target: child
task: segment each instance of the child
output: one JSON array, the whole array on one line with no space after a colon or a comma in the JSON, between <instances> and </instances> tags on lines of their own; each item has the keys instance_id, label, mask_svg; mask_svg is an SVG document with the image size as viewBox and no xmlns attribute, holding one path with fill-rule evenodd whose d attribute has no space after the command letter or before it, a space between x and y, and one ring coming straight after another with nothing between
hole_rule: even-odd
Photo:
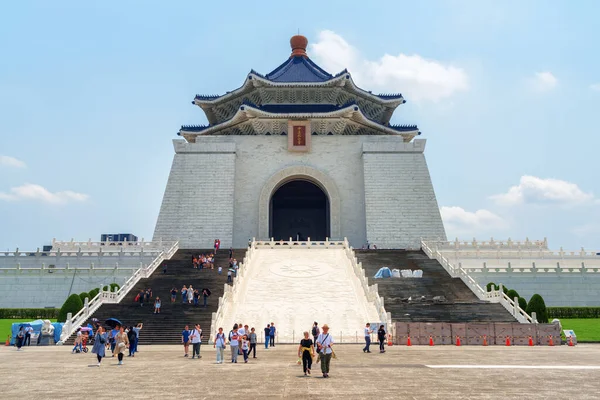
<instances>
[{"instance_id":1,"label":"child","mask_svg":"<svg viewBox=\"0 0 600 400\"><path fill-rule=\"evenodd\" d=\"M230 270L228 270L227 277L227 283L232 283L232 271Z\"/></svg>"},{"instance_id":2,"label":"child","mask_svg":"<svg viewBox=\"0 0 600 400\"><path fill-rule=\"evenodd\" d=\"M245 334L242 338L242 350L245 364L246 363L248 362L249 347L249 343L248 338Z\"/></svg>"},{"instance_id":3,"label":"child","mask_svg":"<svg viewBox=\"0 0 600 400\"><path fill-rule=\"evenodd\" d=\"M159 297L157 295L155 302L154 306L155 306L154 314L160 314L161 302Z\"/></svg>"},{"instance_id":4,"label":"child","mask_svg":"<svg viewBox=\"0 0 600 400\"><path fill-rule=\"evenodd\" d=\"M222 273L222 266L218 266L218 274L221 275Z\"/></svg>"}]
</instances>

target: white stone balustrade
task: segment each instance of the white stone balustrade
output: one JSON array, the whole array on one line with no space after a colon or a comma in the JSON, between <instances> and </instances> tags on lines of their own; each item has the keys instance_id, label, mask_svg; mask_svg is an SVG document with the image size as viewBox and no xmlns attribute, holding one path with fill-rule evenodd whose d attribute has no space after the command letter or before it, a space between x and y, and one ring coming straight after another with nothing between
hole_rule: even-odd
<instances>
[{"instance_id":1,"label":"white stone balustrade","mask_svg":"<svg viewBox=\"0 0 600 400\"><path fill-rule=\"evenodd\" d=\"M502 288L488 292L478 283L476 279L471 276L468 271L461 267L453 264L438 250L435 249L435 242L430 246L426 241L421 241L421 249L432 259L436 259L452 277L459 277L479 299L491 302L497 302L501 304L521 323L530 323L537 322L523 310L518 306L518 302L516 303L503 293Z\"/></svg>"},{"instance_id":2,"label":"white stone balustrade","mask_svg":"<svg viewBox=\"0 0 600 400\"><path fill-rule=\"evenodd\" d=\"M74 316L72 318L68 318L64 326L61 335L61 343L74 333L76 329L84 323L102 304L109 303L118 303L123 300L133 287L138 283L140 279L149 277L164 261L169 259L176 253L179 248L179 242L175 242L168 250L160 253L149 265L140 267L133 274L116 292L105 291L101 290L95 298L88 302L87 307L85 307ZM105 287L102 284L101 288Z\"/></svg>"}]
</instances>

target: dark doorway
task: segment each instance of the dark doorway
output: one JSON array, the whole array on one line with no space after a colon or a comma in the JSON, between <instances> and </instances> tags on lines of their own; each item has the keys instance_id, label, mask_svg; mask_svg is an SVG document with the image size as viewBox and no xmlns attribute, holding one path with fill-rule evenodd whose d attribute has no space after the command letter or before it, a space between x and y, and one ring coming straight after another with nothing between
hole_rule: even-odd
<instances>
[{"instance_id":1,"label":"dark doorway","mask_svg":"<svg viewBox=\"0 0 600 400\"><path fill-rule=\"evenodd\" d=\"M323 240L330 235L329 202L327 195L316 185L306 180L294 180L283 185L272 195L270 204L269 235L277 240L288 240L291 236L292 240L305 240L309 237L313 240Z\"/></svg>"}]
</instances>

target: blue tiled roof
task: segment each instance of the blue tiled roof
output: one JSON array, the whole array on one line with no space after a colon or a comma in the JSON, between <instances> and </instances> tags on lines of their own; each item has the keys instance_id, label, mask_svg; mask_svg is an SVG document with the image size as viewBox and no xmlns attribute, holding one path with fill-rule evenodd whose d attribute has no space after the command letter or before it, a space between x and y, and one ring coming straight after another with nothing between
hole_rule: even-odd
<instances>
[{"instance_id":1,"label":"blue tiled roof","mask_svg":"<svg viewBox=\"0 0 600 400\"><path fill-rule=\"evenodd\" d=\"M340 106L333 104L269 104L258 106L249 102L244 102L243 104L266 112L273 113L326 113L336 111L354 104L356 102L350 102Z\"/></svg>"},{"instance_id":2,"label":"blue tiled roof","mask_svg":"<svg viewBox=\"0 0 600 400\"><path fill-rule=\"evenodd\" d=\"M388 127L397 131L403 132L408 131L413 131L418 129L417 126L418 125L389 125L386 127Z\"/></svg>"},{"instance_id":3,"label":"blue tiled roof","mask_svg":"<svg viewBox=\"0 0 600 400\"><path fill-rule=\"evenodd\" d=\"M332 79L333 76L321 68L308 58L300 56L294 56L285 61L285 62L265 76L266 79L276 82L323 82Z\"/></svg>"},{"instance_id":4,"label":"blue tiled roof","mask_svg":"<svg viewBox=\"0 0 600 400\"><path fill-rule=\"evenodd\" d=\"M185 131L194 132L200 132L209 128L212 125L182 125L181 128L181 130Z\"/></svg>"}]
</instances>

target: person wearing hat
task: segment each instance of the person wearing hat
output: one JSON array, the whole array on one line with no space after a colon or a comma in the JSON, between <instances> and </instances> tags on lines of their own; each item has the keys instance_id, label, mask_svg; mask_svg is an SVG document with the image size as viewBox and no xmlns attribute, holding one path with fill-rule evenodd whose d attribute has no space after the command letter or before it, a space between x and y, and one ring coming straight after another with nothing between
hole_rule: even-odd
<instances>
[{"instance_id":1,"label":"person wearing hat","mask_svg":"<svg viewBox=\"0 0 600 400\"><path fill-rule=\"evenodd\" d=\"M327 324L322 325L322 331L319 335L317 339L317 347L319 352L321 356L321 369L324 379L329 377L330 362L333 355L333 351L332 346L334 342L333 339L329 333L329 328Z\"/></svg>"}]
</instances>

